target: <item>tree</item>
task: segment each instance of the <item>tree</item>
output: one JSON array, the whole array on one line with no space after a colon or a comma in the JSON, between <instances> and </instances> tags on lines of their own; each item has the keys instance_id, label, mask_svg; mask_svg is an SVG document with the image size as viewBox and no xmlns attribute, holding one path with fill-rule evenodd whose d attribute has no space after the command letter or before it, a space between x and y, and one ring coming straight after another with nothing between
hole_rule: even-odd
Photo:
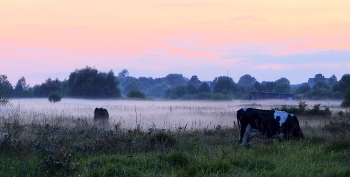
<instances>
[{"instance_id":1,"label":"tree","mask_svg":"<svg viewBox=\"0 0 350 177\"><path fill-rule=\"evenodd\" d=\"M69 75L68 84L68 89L71 96L82 97L119 97L120 95L120 91L118 87L119 82L114 75L112 69L109 73L99 72L95 69L88 66L79 70L77 69Z\"/></svg>"},{"instance_id":2,"label":"tree","mask_svg":"<svg viewBox=\"0 0 350 177\"><path fill-rule=\"evenodd\" d=\"M192 86L196 88L198 88L200 86L201 82L195 74L194 76L192 76L188 82L187 83L187 84Z\"/></svg>"},{"instance_id":3,"label":"tree","mask_svg":"<svg viewBox=\"0 0 350 177\"><path fill-rule=\"evenodd\" d=\"M268 82L264 81L261 83L262 87L266 88L266 92L272 92L274 88L276 85L276 83L274 82Z\"/></svg>"},{"instance_id":4,"label":"tree","mask_svg":"<svg viewBox=\"0 0 350 177\"><path fill-rule=\"evenodd\" d=\"M13 88L9 81L7 80L7 76L5 75L0 75L0 104L6 104L8 103L13 92Z\"/></svg>"},{"instance_id":5,"label":"tree","mask_svg":"<svg viewBox=\"0 0 350 177\"><path fill-rule=\"evenodd\" d=\"M131 91L132 90L139 90L139 87L136 81L134 80L130 82L126 85L125 84L124 93L127 93Z\"/></svg>"},{"instance_id":6,"label":"tree","mask_svg":"<svg viewBox=\"0 0 350 177\"><path fill-rule=\"evenodd\" d=\"M195 86L191 85L187 85L186 88L188 94L193 94L191 95L196 94L198 93L198 90Z\"/></svg>"},{"instance_id":7,"label":"tree","mask_svg":"<svg viewBox=\"0 0 350 177\"><path fill-rule=\"evenodd\" d=\"M154 85L155 85L153 81L154 81L152 77L139 77L138 79L140 88L144 88L147 89L153 86Z\"/></svg>"},{"instance_id":8,"label":"tree","mask_svg":"<svg viewBox=\"0 0 350 177\"><path fill-rule=\"evenodd\" d=\"M150 96L159 97L163 97L165 92L170 88L170 86L164 82L162 82L157 84L156 84L149 88L147 92L147 96L150 97Z\"/></svg>"},{"instance_id":9,"label":"tree","mask_svg":"<svg viewBox=\"0 0 350 177\"><path fill-rule=\"evenodd\" d=\"M273 90L272 91L272 92L277 93L290 93L291 88L290 85L290 81L287 79L283 77L275 81L275 86Z\"/></svg>"},{"instance_id":10,"label":"tree","mask_svg":"<svg viewBox=\"0 0 350 177\"><path fill-rule=\"evenodd\" d=\"M138 90L130 90L127 95L128 98L133 98L146 99L146 97L144 93L142 91Z\"/></svg>"},{"instance_id":11,"label":"tree","mask_svg":"<svg viewBox=\"0 0 350 177\"><path fill-rule=\"evenodd\" d=\"M61 101L62 97L62 95L58 92L60 91L53 91L55 92L51 92L48 98L48 99L51 103L55 103Z\"/></svg>"},{"instance_id":12,"label":"tree","mask_svg":"<svg viewBox=\"0 0 350 177\"><path fill-rule=\"evenodd\" d=\"M105 80L105 87L103 88L102 89L105 94L110 96L115 97L120 95L120 91L118 87L119 82L115 76L113 70L110 70L107 74L107 76Z\"/></svg>"},{"instance_id":13,"label":"tree","mask_svg":"<svg viewBox=\"0 0 350 177\"><path fill-rule=\"evenodd\" d=\"M122 79L123 79L128 76L129 76L129 71L127 69L123 69L122 71L118 73L118 77Z\"/></svg>"},{"instance_id":14,"label":"tree","mask_svg":"<svg viewBox=\"0 0 350 177\"><path fill-rule=\"evenodd\" d=\"M253 89L254 87L253 91L262 92L266 92L267 90L267 89L266 85L262 84L258 82L255 82L253 85Z\"/></svg>"},{"instance_id":15,"label":"tree","mask_svg":"<svg viewBox=\"0 0 350 177\"><path fill-rule=\"evenodd\" d=\"M186 82L182 74L168 74L165 78L166 82L172 86L175 87L173 86L177 86L181 84L185 84Z\"/></svg>"},{"instance_id":16,"label":"tree","mask_svg":"<svg viewBox=\"0 0 350 177\"><path fill-rule=\"evenodd\" d=\"M166 90L165 94L165 98L172 99L176 99L180 98L186 94L187 94L187 92L186 85L182 84L184 85L179 85L175 87L171 88L167 90Z\"/></svg>"},{"instance_id":17,"label":"tree","mask_svg":"<svg viewBox=\"0 0 350 177\"><path fill-rule=\"evenodd\" d=\"M230 94L234 94L233 93L235 89L235 84L233 80L232 79L232 78L225 76L221 76L217 78L215 79L217 79L216 83L214 87L214 93Z\"/></svg>"},{"instance_id":18,"label":"tree","mask_svg":"<svg viewBox=\"0 0 350 177\"><path fill-rule=\"evenodd\" d=\"M304 94L309 91L311 90L311 88L308 83L304 83L297 88L295 93L300 94Z\"/></svg>"},{"instance_id":19,"label":"tree","mask_svg":"<svg viewBox=\"0 0 350 177\"><path fill-rule=\"evenodd\" d=\"M14 97L26 97L30 96L29 89L29 84L28 86L24 77L21 77L18 81L15 87L14 92Z\"/></svg>"},{"instance_id":20,"label":"tree","mask_svg":"<svg viewBox=\"0 0 350 177\"><path fill-rule=\"evenodd\" d=\"M206 92L206 93L210 93L211 91L207 82L204 82L199 86L198 91L199 93Z\"/></svg>"},{"instance_id":21,"label":"tree","mask_svg":"<svg viewBox=\"0 0 350 177\"><path fill-rule=\"evenodd\" d=\"M345 95L346 92L350 86L350 74L344 74L340 80L335 85L334 83L333 90L334 92L339 91L343 94Z\"/></svg>"},{"instance_id":22,"label":"tree","mask_svg":"<svg viewBox=\"0 0 350 177\"><path fill-rule=\"evenodd\" d=\"M330 89L329 85L325 82L321 80L320 80L314 84L313 89L321 88Z\"/></svg>"},{"instance_id":23,"label":"tree","mask_svg":"<svg viewBox=\"0 0 350 177\"><path fill-rule=\"evenodd\" d=\"M34 96L43 97L47 97L52 93L50 92L59 91L62 93L63 91L61 85L62 87L62 82L57 79L59 78L57 78L54 80L53 80L50 78L48 78L45 82L40 85L35 85L33 88L33 94Z\"/></svg>"},{"instance_id":24,"label":"tree","mask_svg":"<svg viewBox=\"0 0 350 177\"><path fill-rule=\"evenodd\" d=\"M290 93L290 89L291 89L289 85L283 84L279 84L275 86L272 92L275 93Z\"/></svg>"},{"instance_id":25,"label":"tree","mask_svg":"<svg viewBox=\"0 0 350 177\"><path fill-rule=\"evenodd\" d=\"M307 95L309 98L318 99L328 99L333 97L333 93L329 86L325 81L319 80L320 81L316 82L312 89L308 92L307 91Z\"/></svg>"},{"instance_id":26,"label":"tree","mask_svg":"<svg viewBox=\"0 0 350 177\"><path fill-rule=\"evenodd\" d=\"M240 84L246 86L247 88L254 84L256 81L256 79L250 75L248 74L244 74L246 75L241 76L237 84Z\"/></svg>"},{"instance_id":27,"label":"tree","mask_svg":"<svg viewBox=\"0 0 350 177\"><path fill-rule=\"evenodd\" d=\"M290 82L287 78L283 77L275 81L276 86L277 85L281 84L290 85Z\"/></svg>"}]
</instances>

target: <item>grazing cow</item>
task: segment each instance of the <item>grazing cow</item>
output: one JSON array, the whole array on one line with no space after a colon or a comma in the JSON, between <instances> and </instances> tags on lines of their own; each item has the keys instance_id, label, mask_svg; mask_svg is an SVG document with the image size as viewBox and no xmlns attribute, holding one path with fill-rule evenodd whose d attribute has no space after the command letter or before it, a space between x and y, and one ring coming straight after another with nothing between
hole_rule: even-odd
<instances>
[{"instance_id":1,"label":"grazing cow","mask_svg":"<svg viewBox=\"0 0 350 177\"><path fill-rule=\"evenodd\" d=\"M98 119L107 119L109 118L109 114L107 110L103 108L95 108L94 114L94 118L95 120Z\"/></svg>"},{"instance_id":2,"label":"grazing cow","mask_svg":"<svg viewBox=\"0 0 350 177\"><path fill-rule=\"evenodd\" d=\"M240 135L239 144L243 145L249 142L253 137L266 138L276 138L280 140L289 139L295 139L304 138L303 133L300 127L299 122L297 118L294 114L290 114L286 112L282 111L263 110L251 108L243 108L237 111L237 119L238 125L240 129Z\"/></svg>"}]
</instances>

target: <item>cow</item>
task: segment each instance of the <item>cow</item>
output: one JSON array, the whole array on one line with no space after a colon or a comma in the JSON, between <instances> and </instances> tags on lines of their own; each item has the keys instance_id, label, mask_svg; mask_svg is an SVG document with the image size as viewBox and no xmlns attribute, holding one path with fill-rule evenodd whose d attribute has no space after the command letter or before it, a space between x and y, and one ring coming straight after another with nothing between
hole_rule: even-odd
<instances>
[{"instance_id":1,"label":"cow","mask_svg":"<svg viewBox=\"0 0 350 177\"><path fill-rule=\"evenodd\" d=\"M107 110L103 108L99 107L101 108L95 108L94 115L94 120L107 119L109 119L109 114Z\"/></svg>"},{"instance_id":2,"label":"cow","mask_svg":"<svg viewBox=\"0 0 350 177\"><path fill-rule=\"evenodd\" d=\"M265 110L250 108L242 108L237 111L237 119L238 125L240 129L240 135L239 144L244 145L250 141L253 137L264 138L276 138L279 140L297 139L304 138L304 136L299 124L297 117L293 114L288 113L283 111L271 110Z\"/></svg>"}]
</instances>

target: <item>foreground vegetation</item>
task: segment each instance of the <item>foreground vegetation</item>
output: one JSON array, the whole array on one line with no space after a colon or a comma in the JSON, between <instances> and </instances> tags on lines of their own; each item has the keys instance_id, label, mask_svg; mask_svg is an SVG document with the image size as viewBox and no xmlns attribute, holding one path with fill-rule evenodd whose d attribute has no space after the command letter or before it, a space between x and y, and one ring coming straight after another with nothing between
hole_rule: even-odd
<instances>
[{"instance_id":1,"label":"foreground vegetation","mask_svg":"<svg viewBox=\"0 0 350 177\"><path fill-rule=\"evenodd\" d=\"M15 114L9 117L0 117L1 122L0 147L0 176L134 176L350 176L349 166L350 158L350 142L349 138L350 132L350 113L343 112L332 116L313 117L309 115L301 118L309 121L322 119L325 124L321 126L304 125L302 128L306 137L305 140L280 142L272 140L265 140L253 139L249 147L241 147L237 145L238 137L238 127L209 129L190 131L183 127L174 132L152 129L148 132L142 132L140 126L131 130L122 130L120 124L115 124L111 130L104 130L90 124L88 119L76 119L60 117L49 123L43 124L33 123L23 124L19 116ZM64 126L68 123L70 127Z\"/></svg>"}]
</instances>

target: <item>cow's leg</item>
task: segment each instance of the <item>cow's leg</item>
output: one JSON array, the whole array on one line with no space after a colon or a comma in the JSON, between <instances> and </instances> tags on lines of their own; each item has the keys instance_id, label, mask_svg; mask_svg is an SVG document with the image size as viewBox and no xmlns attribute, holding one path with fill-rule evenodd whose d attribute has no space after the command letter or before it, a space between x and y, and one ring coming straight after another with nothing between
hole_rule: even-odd
<instances>
[{"instance_id":1,"label":"cow's leg","mask_svg":"<svg viewBox=\"0 0 350 177\"><path fill-rule=\"evenodd\" d=\"M250 134L248 138L248 140L249 142L252 138L257 137L263 139L267 138L260 132L260 131L256 129L252 129Z\"/></svg>"},{"instance_id":2,"label":"cow's leg","mask_svg":"<svg viewBox=\"0 0 350 177\"><path fill-rule=\"evenodd\" d=\"M281 133L275 135L269 138L274 139L279 139L277 140L281 141L285 140L285 134Z\"/></svg>"},{"instance_id":3,"label":"cow's leg","mask_svg":"<svg viewBox=\"0 0 350 177\"><path fill-rule=\"evenodd\" d=\"M251 133L252 129L252 128L250 124L248 124L245 129L244 134L242 139L241 137L241 145L240 143L241 146L246 144L249 140L249 137Z\"/></svg>"},{"instance_id":4,"label":"cow's leg","mask_svg":"<svg viewBox=\"0 0 350 177\"><path fill-rule=\"evenodd\" d=\"M238 123L240 130L239 140L238 144L241 144L243 140L244 134L246 130L246 128L248 125L248 123L243 121L242 123L239 119L238 122Z\"/></svg>"}]
</instances>

